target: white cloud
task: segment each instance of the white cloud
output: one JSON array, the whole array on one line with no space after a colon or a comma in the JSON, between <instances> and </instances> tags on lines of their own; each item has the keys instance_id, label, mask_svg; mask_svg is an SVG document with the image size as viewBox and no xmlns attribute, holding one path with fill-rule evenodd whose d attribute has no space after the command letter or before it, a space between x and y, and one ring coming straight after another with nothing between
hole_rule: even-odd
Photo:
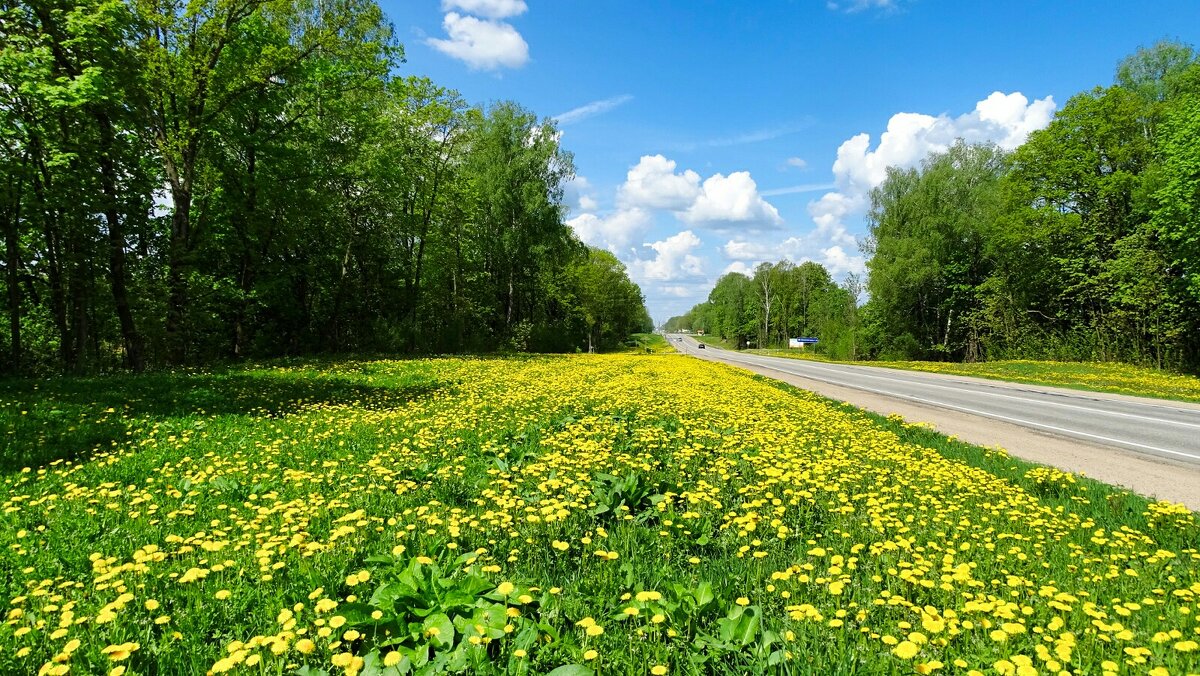
<instances>
[{"instance_id":1,"label":"white cloud","mask_svg":"<svg viewBox=\"0 0 1200 676\"><path fill-rule=\"evenodd\" d=\"M827 182L822 183L808 183L760 191L760 195L765 197L792 194L815 192L832 189L837 187L837 183Z\"/></svg>"},{"instance_id":2,"label":"white cloud","mask_svg":"<svg viewBox=\"0 0 1200 676\"><path fill-rule=\"evenodd\" d=\"M837 189L809 203L808 211L817 227L814 233L830 245L825 251L835 251L827 257L833 264L852 269L853 262L861 257L846 256L845 249L856 249L856 240L848 231L847 223L850 218L864 214L869 203L869 192L885 180L888 167L912 168L916 166L932 152L944 152L959 139L972 143L992 142L1009 151L1022 144L1032 131L1043 128L1051 121L1056 105L1051 96L1032 101L1019 92L1008 94L995 92L975 104L974 110L956 117L905 112L897 113L890 118L877 146L872 149L870 133L860 133L842 143L832 168Z\"/></svg>"},{"instance_id":3,"label":"white cloud","mask_svg":"<svg viewBox=\"0 0 1200 676\"><path fill-rule=\"evenodd\" d=\"M585 176L574 176L573 178L565 182L563 186L563 202L572 213L594 212L598 206L597 202L591 192L593 187Z\"/></svg>"},{"instance_id":4,"label":"white cloud","mask_svg":"<svg viewBox=\"0 0 1200 676\"><path fill-rule=\"evenodd\" d=\"M844 244L850 246L856 246L854 237L848 233L845 224L845 220L848 215L865 210L866 204L864 196L848 196L842 193L831 192L808 204L808 211L816 227L815 232L831 242Z\"/></svg>"},{"instance_id":5,"label":"white cloud","mask_svg":"<svg viewBox=\"0 0 1200 676\"><path fill-rule=\"evenodd\" d=\"M632 95L626 94L592 102L560 114L554 117L560 125L568 125L593 116L607 112L633 99Z\"/></svg>"},{"instance_id":6,"label":"white cloud","mask_svg":"<svg viewBox=\"0 0 1200 676\"><path fill-rule=\"evenodd\" d=\"M524 0L442 0L442 7L443 11L458 9L470 14L496 19L520 15L528 9Z\"/></svg>"},{"instance_id":7,"label":"white cloud","mask_svg":"<svg viewBox=\"0 0 1200 676\"><path fill-rule=\"evenodd\" d=\"M1051 96L1031 102L1021 93L1006 94L995 92L976 104L973 111L954 118L944 114L937 116L906 112L898 113L892 116L875 149L870 148L871 136L863 132L847 140L839 147L833 169L840 191L863 195L884 181L888 166L914 167L931 152L944 152L958 139L973 143L992 142L1009 151L1023 143L1030 132L1045 127L1052 118L1056 103Z\"/></svg>"},{"instance_id":8,"label":"white cloud","mask_svg":"<svg viewBox=\"0 0 1200 676\"><path fill-rule=\"evenodd\" d=\"M679 175L675 173L676 163L660 155L642 156L638 163L628 171L625 183L618 189L618 202L624 206L680 211L688 208L700 195L700 177L696 172L688 170Z\"/></svg>"},{"instance_id":9,"label":"white cloud","mask_svg":"<svg viewBox=\"0 0 1200 676\"><path fill-rule=\"evenodd\" d=\"M722 272L722 276L731 273L737 273L745 275L752 278L754 274L754 267L758 264L755 262L750 262L738 260L730 263Z\"/></svg>"},{"instance_id":10,"label":"white cloud","mask_svg":"<svg viewBox=\"0 0 1200 676\"><path fill-rule=\"evenodd\" d=\"M777 252L777 247L767 243L743 241L730 240L721 248L725 256L736 261L759 261L768 259Z\"/></svg>"},{"instance_id":11,"label":"white cloud","mask_svg":"<svg viewBox=\"0 0 1200 676\"><path fill-rule=\"evenodd\" d=\"M426 43L444 54L464 62L473 69L492 70L504 67L516 69L529 61L528 45L519 33L508 23L481 19L450 12L445 15L443 25L450 39L428 39Z\"/></svg>"},{"instance_id":12,"label":"white cloud","mask_svg":"<svg viewBox=\"0 0 1200 676\"><path fill-rule=\"evenodd\" d=\"M620 255L630 251L634 243L640 241L652 224L652 219L646 211L638 208L621 209L604 217L589 213L584 213L566 221L581 240L587 244L606 249Z\"/></svg>"},{"instance_id":13,"label":"white cloud","mask_svg":"<svg viewBox=\"0 0 1200 676\"><path fill-rule=\"evenodd\" d=\"M971 143L992 142L1008 150L1020 145L1030 133L1050 123L1056 106L1052 96L1032 101L1021 93L996 92L977 102L969 111L956 116L901 112L892 116L879 136L863 133L847 139L838 150L831 184L813 183L760 191L748 173L716 174L704 180L695 171L680 171L675 162L660 155L644 157L632 168L618 194L618 202L628 207L636 204L647 210L666 209L689 225L731 230L731 221L744 226L711 253L713 272L722 267L715 259L722 258L723 272L750 274L759 263L787 259L797 263L814 260L827 268L836 281L849 272L863 273L865 258L859 254L855 235L869 204L869 192L885 179L887 166L915 167L933 151L945 151L959 138ZM701 275L708 262L697 238L690 230L638 250L629 264L631 277L642 283L655 316L667 312L675 315L702 300L715 280ZM770 237L761 226L782 223L778 213L763 197L822 190L806 207L814 227L801 234ZM887 9L891 3L876 3L870 6ZM742 219L759 218L754 225Z\"/></svg>"},{"instance_id":14,"label":"white cloud","mask_svg":"<svg viewBox=\"0 0 1200 676\"><path fill-rule=\"evenodd\" d=\"M677 163L660 155L642 156L638 163L628 171L625 183L618 189L618 203L625 207L669 210L675 212L678 218L688 224L716 229L738 226L753 228L770 228L782 225L783 220L774 206L764 200L749 172L734 172L728 175L717 173L702 181L699 174L689 169L677 174Z\"/></svg>"},{"instance_id":15,"label":"white cloud","mask_svg":"<svg viewBox=\"0 0 1200 676\"><path fill-rule=\"evenodd\" d=\"M829 0L826 4L828 9L836 11L844 11L848 13L855 13L870 9L875 9L883 11L894 11L899 10L900 0L847 0L840 2L836 0Z\"/></svg>"},{"instance_id":16,"label":"white cloud","mask_svg":"<svg viewBox=\"0 0 1200 676\"><path fill-rule=\"evenodd\" d=\"M687 297L694 293L694 289L688 285L666 285L657 287L657 290L660 294L677 298L682 298Z\"/></svg>"},{"instance_id":17,"label":"white cloud","mask_svg":"<svg viewBox=\"0 0 1200 676\"><path fill-rule=\"evenodd\" d=\"M849 272L862 273L865 268L865 259L861 256L851 256L846 253L841 246L834 246L821 250L821 256L818 260L835 278L840 275Z\"/></svg>"},{"instance_id":18,"label":"white cloud","mask_svg":"<svg viewBox=\"0 0 1200 676\"><path fill-rule=\"evenodd\" d=\"M641 283L652 281L658 282L695 281L703 277L703 264L700 258L692 252L703 244L700 239L690 230L684 230L663 240L644 245L655 253L653 258L635 257L628 265L632 278Z\"/></svg>"},{"instance_id":19,"label":"white cloud","mask_svg":"<svg viewBox=\"0 0 1200 676\"><path fill-rule=\"evenodd\" d=\"M799 169L806 169L808 165L807 161L802 158L798 157L789 157L786 161L787 166Z\"/></svg>"},{"instance_id":20,"label":"white cloud","mask_svg":"<svg viewBox=\"0 0 1200 676\"><path fill-rule=\"evenodd\" d=\"M992 125L1008 132L1003 138L993 138L997 145L1008 150L1014 149L1025 142L1031 132L1044 128L1052 121L1056 106L1052 96L1030 102L1025 96L1018 92L1006 95L996 90L986 99L977 103L975 113L982 123Z\"/></svg>"},{"instance_id":21,"label":"white cloud","mask_svg":"<svg viewBox=\"0 0 1200 676\"><path fill-rule=\"evenodd\" d=\"M754 267L763 262L775 262L786 259L798 264L807 261L814 261L823 265L835 278L847 272L861 272L866 268L863 256L850 256L842 245L827 245L828 238L816 231L804 236L794 236L781 241L763 241L729 240L721 249L725 256L733 261L726 267L725 272L735 271L753 276ZM849 246L853 246L853 238Z\"/></svg>"},{"instance_id":22,"label":"white cloud","mask_svg":"<svg viewBox=\"0 0 1200 676\"><path fill-rule=\"evenodd\" d=\"M748 172L732 172L727 176L718 173L705 180L700 194L694 203L680 216L685 222L717 228L726 227L737 224L754 227L776 227L783 224L783 220L775 207L764 200L757 190L756 183Z\"/></svg>"}]
</instances>

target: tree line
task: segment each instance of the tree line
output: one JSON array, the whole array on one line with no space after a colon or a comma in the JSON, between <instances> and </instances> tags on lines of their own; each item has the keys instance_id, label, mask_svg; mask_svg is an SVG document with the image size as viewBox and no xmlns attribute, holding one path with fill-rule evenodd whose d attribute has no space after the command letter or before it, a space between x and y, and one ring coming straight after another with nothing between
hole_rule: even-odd
<instances>
[{"instance_id":1,"label":"tree line","mask_svg":"<svg viewBox=\"0 0 1200 676\"><path fill-rule=\"evenodd\" d=\"M555 124L510 101L471 107L456 93L424 78L398 75L404 55L381 8L369 0L0 0L0 225L3 235L4 340L9 372L73 372L203 363L221 359L350 350L429 352L506 349L556 351L608 347L650 323L641 294L614 256L582 245L564 222L563 186L573 175L572 156L561 147Z\"/></svg>"},{"instance_id":2,"label":"tree line","mask_svg":"<svg viewBox=\"0 0 1200 676\"><path fill-rule=\"evenodd\" d=\"M787 284L769 281L778 264L758 267L753 278L724 276L707 300L671 325L700 327L743 343L752 335L764 346L781 346L785 337L806 331L816 333L825 349L845 356L849 344L860 358L976 360L1013 358L1118 361L1192 370L1200 367L1200 59L1191 46L1166 40L1129 56L1118 65L1114 83L1072 96L1048 125L1011 153L992 145L959 142L944 152L931 154L917 168L889 168L885 182L873 190L862 249L867 256L866 303L844 313L826 312L826 326L799 321Z\"/></svg>"},{"instance_id":3,"label":"tree line","mask_svg":"<svg viewBox=\"0 0 1200 676\"><path fill-rule=\"evenodd\" d=\"M666 331L691 330L717 336L740 348L786 346L790 337L819 337L818 350L836 358L856 359L862 356L859 302L864 289L861 279L852 273L840 284L835 282L826 268L812 260L797 264L784 260L776 263L762 263L755 268L752 275L730 272L719 278L706 301L695 306L685 315L670 318L663 327Z\"/></svg>"},{"instance_id":4,"label":"tree line","mask_svg":"<svg viewBox=\"0 0 1200 676\"><path fill-rule=\"evenodd\" d=\"M889 169L885 182L872 192L865 248L873 319L881 352L906 357L966 360L1009 358L1120 361L1175 368L1200 366L1200 164L1200 62L1190 45L1163 42L1130 55L1119 64L1114 84L1075 95L1061 108L1047 128L1035 132L1011 154L992 146L960 144L926 159L918 169Z\"/></svg>"}]
</instances>

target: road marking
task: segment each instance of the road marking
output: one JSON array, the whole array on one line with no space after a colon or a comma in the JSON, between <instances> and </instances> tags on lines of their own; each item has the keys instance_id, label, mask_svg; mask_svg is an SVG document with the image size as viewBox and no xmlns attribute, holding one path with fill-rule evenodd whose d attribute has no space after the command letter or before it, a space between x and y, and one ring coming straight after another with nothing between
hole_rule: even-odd
<instances>
[{"instance_id":1,"label":"road marking","mask_svg":"<svg viewBox=\"0 0 1200 676\"><path fill-rule=\"evenodd\" d=\"M1042 405L1056 406L1085 412L1097 415L1110 415L1184 427L1200 428L1200 424L1136 414L1098 409L1060 402L1016 396L983 390L921 382L914 380L907 380L865 373L854 367L849 368L855 368L855 373L863 377L910 385L960 392L964 391L984 396L989 396ZM755 363L766 366L773 362L762 363L753 361L754 359L767 360L784 358L758 357L748 357L739 355L729 361L741 361L745 363ZM840 373L837 369L806 363L805 368L835 373ZM860 367L865 369L874 367Z\"/></svg>"},{"instance_id":2,"label":"road marking","mask_svg":"<svg viewBox=\"0 0 1200 676\"><path fill-rule=\"evenodd\" d=\"M1188 453L1090 433L988 412L909 395L895 393L859 385L853 385L812 376L801 372L793 371L766 364L727 358L728 363L735 364L741 363L817 380L829 384L863 390L881 395L923 403L938 407L951 409L1000 420L1059 432L1070 435L1081 436L1114 444L1125 445L1162 453L1200 460L1200 455Z\"/></svg>"}]
</instances>

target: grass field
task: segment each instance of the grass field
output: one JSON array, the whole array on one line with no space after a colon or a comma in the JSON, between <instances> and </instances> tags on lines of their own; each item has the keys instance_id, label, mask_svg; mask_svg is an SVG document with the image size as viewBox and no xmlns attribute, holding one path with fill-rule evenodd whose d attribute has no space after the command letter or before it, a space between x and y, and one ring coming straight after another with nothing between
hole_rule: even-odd
<instances>
[{"instance_id":1,"label":"grass field","mask_svg":"<svg viewBox=\"0 0 1200 676\"><path fill-rule=\"evenodd\" d=\"M629 343L621 352L626 353L634 353L663 354L672 353L676 351L663 336L655 333L641 333L639 334L633 334Z\"/></svg>"},{"instance_id":2,"label":"grass field","mask_svg":"<svg viewBox=\"0 0 1200 676\"><path fill-rule=\"evenodd\" d=\"M0 435L3 445L0 587L7 621L0 625L0 673L249 674L555 673L792 673L1185 674L1200 671L1200 529L1192 512L945 438L920 426L878 417L727 367L677 355L640 355L310 362L210 373L181 373L105 379L0 382Z\"/></svg>"},{"instance_id":3,"label":"grass field","mask_svg":"<svg viewBox=\"0 0 1200 676\"><path fill-rule=\"evenodd\" d=\"M1022 360L1000 361L973 363L910 361L874 361L840 362L861 365L969 376L1024 383L1183 401L1200 402L1200 377L1118 363L1060 362ZM830 361L819 354L773 349L771 350L747 350L751 353L821 361Z\"/></svg>"}]
</instances>

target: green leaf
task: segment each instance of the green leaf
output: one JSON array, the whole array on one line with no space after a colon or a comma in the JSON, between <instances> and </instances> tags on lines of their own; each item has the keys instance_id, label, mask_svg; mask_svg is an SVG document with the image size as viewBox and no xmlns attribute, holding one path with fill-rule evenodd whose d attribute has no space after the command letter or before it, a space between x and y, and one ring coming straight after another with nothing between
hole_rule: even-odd
<instances>
[{"instance_id":1,"label":"green leaf","mask_svg":"<svg viewBox=\"0 0 1200 676\"><path fill-rule=\"evenodd\" d=\"M570 664L561 666L551 671L547 676L591 676L595 673L591 668L578 664Z\"/></svg>"},{"instance_id":2,"label":"green leaf","mask_svg":"<svg viewBox=\"0 0 1200 676\"><path fill-rule=\"evenodd\" d=\"M345 617L348 624L358 626L366 624L375 624L376 622L371 616L376 609L375 607L364 603L341 603L336 610L336 614Z\"/></svg>"},{"instance_id":3,"label":"green leaf","mask_svg":"<svg viewBox=\"0 0 1200 676\"><path fill-rule=\"evenodd\" d=\"M450 648L454 644L455 636L455 631L454 626L449 617L444 613L438 613L433 614L426 618L423 624L423 632L429 634L431 629L436 630L436 634L429 637L431 644L440 649Z\"/></svg>"},{"instance_id":4,"label":"green leaf","mask_svg":"<svg viewBox=\"0 0 1200 676\"><path fill-rule=\"evenodd\" d=\"M464 671L467 667L469 652L472 646L465 641L460 643L454 651L448 655L448 660L445 667L452 672Z\"/></svg>"},{"instance_id":5,"label":"green leaf","mask_svg":"<svg viewBox=\"0 0 1200 676\"><path fill-rule=\"evenodd\" d=\"M547 623L543 622L537 624L537 629L542 633L547 635L554 641L560 640L560 634L557 629Z\"/></svg>"},{"instance_id":6,"label":"green leaf","mask_svg":"<svg viewBox=\"0 0 1200 676\"><path fill-rule=\"evenodd\" d=\"M533 647L537 640L538 636L538 627L528 622L525 627L517 633L513 643L513 648L516 649L528 650Z\"/></svg>"},{"instance_id":7,"label":"green leaf","mask_svg":"<svg viewBox=\"0 0 1200 676\"><path fill-rule=\"evenodd\" d=\"M735 607L726 618L718 620L722 640L743 646L749 645L756 637L761 625L761 614L756 605L749 607Z\"/></svg>"},{"instance_id":8,"label":"green leaf","mask_svg":"<svg viewBox=\"0 0 1200 676\"><path fill-rule=\"evenodd\" d=\"M390 612L394 610L396 601L404 596L402 588L398 585L393 583L386 583L377 589L372 595L369 601L369 605Z\"/></svg>"}]
</instances>

